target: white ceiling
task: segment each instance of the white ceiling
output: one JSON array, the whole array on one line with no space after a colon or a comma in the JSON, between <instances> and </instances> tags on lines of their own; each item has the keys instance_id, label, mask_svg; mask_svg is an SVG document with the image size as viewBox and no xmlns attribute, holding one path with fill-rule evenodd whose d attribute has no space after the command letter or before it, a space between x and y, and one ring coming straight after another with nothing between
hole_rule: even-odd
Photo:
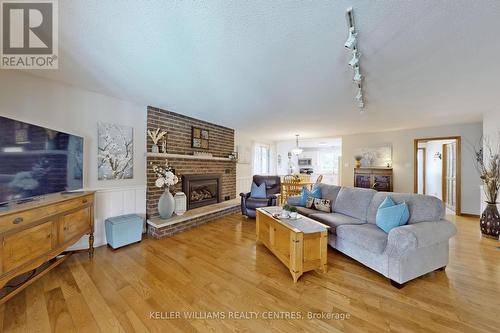
<instances>
[{"instance_id":1,"label":"white ceiling","mask_svg":"<svg viewBox=\"0 0 500 333\"><path fill-rule=\"evenodd\" d=\"M459 0L379 1L199 1L73 0L59 2L60 24L60 69L56 71L32 71L36 75L72 84L83 88L147 105L157 106L231 127L263 139L278 140L293 139L296 132L303 137L329 137L343 134L479 121L483 112L500 109L496 101L500 72L500 42L500 1ZM346 65L350 56L343 46L347 35L345 9L352 5L359 32L359 47L362 54L362 70L365 75L366 116L360 116L353 99L356 93L352 80L352 72Z\"/></svg>"}]
</instances>

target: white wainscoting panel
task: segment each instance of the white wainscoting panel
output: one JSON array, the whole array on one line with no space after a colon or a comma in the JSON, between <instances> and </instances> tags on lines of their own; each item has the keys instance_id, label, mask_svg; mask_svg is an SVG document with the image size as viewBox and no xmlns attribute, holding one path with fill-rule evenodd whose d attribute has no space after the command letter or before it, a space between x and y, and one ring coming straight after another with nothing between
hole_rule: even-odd
<instances>
[{"instance_id":1,"label":"white wainscoting panel","mask_svg":"<svg viewBox=\"0 0 500 333\"><path fill-rule=\"evenodd\" d=\"M105 233L105 226L104 222L106 218L127 214L137 214L141 216L145 219L146 213L146 186L137 186L133 187L128 187L104 189L97 189L95 197L95 212L94 221L95 225L94 238L94 246L97 247L107 244ZM88 249L88 236L85 236L67 250Z\"/></svg>"},{"instance_id":2,"label":"white wainscoting panel","mask_svg":"<svg viewBox=\"0 0 500 333\"><path fill-rule=\"evenodd\" d=\"M236 193L237 197L238 197L240 193L249 192L251 188L252 181L252 177L240 177L236 179Z\"/></svg>"}]
</instances>

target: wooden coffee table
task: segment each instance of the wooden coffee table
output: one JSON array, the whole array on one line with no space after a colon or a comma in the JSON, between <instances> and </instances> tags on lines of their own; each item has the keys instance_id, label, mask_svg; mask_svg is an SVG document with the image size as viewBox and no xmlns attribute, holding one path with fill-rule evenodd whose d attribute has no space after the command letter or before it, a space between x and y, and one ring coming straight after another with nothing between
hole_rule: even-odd
<instances>
[{"instance_id":1,"label":"wooden coffee table","mask_svg":"<svg viewBox=\"0 0 500 333\"><path fill-rule=\"evenodd\" d=\"M318 269L326 273L327 269L327 240L329 227L305 216L302 216L298 219L284 219L273 216L281 212L281 207L266 207L257 209L256 220L256 230L257 240L263 243L291 272L294 282L305 272Z\"/></svg>"}]
</instances>

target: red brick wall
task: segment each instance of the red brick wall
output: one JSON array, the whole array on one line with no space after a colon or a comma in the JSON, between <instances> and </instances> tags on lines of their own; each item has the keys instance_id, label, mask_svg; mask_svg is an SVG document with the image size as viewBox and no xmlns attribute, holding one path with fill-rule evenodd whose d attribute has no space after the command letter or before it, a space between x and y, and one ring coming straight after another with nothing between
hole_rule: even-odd
<instances>
[{"instance_id":1,"label":"red brick wall","mask_svg":"<svg viewBox=\"0 0 500 333\"><path fill-rule=\"evenodd\" d=\"M167 138L167 153L193 155L193 151L203 151L211 153L215 157L226 157L234 151L234 130L228 128L185 116L172 112L152 107L148 107L148 115L147 119L148 129L154 129L159 128L168 131ZM175 170L177 175L198 174L222 174L222 200L228 197L232 199L236 197L236 163L229 161L194 160L182 158L169 158L169 163ZM147 156L147 211L148 217L158 216L157 207L158 200L163 191L154 186L156 178L152 170L151 163L160 164L164 164L164 158ZM203 128L209 130L209 150L195 149L191 147L191 134L192 126ZM147 151L151 152L152 141L148 136L147 145ZM182 190L182 180L175 187L176 192Z\"/></svg>"}]
</instances>

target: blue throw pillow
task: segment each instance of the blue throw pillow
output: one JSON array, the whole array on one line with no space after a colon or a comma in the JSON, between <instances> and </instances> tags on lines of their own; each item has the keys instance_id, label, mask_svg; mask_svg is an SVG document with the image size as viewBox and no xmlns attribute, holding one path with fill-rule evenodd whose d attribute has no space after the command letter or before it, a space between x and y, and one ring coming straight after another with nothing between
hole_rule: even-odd
<instances>
[{"instance_id":1,"label":"blue throw pillow","mask_svg":"<svg viewBox=\"0 0 500 333\"><path fill-rule=\"evenodd\" d=\"M386 197L382 203L380 205L378 209L390 207L396 205L390 196L386 196Z\"/></svg>"},{"instance_id":2,"label":"blue throw pillow","mask_svg":"<svg viewBox=\"0 0 500 333\"><path fill-rule=\"evenodd\" d=\"M251 189L251 197L254 198L263 198L263 199L267 198L266 189L266 185L264 181L259 187L255 182L252 182Z\"/></svg>"},{"instance_id":3,"label":"blue throw pillow","mask_svg":"<svg viewBox=\"0 0 500 333\"><path fill-rule=\"evenodd\" d=\"M381 205L380 205L376 215L376 225L384 231L384 232L389 233L391 229L400 226L404 225L408 222L409 218L409 210L407 204L404 202L400 204L394 204L390 205L390 202L387 201L388 196ZM382 207L385 202L386 206Z\"/></svg>"},{"instance_id":4,"label":"blue throw pillow","mask_svg":"<svg viewBox=\"0 0 500 333\"><path fill-rule=\"evenodd\" d=\"M303 206L303 208L306 204L308 196L309 197L317 198L321 198L321 188L319 187L314 188L312 191L309 190L305 187L303 187L302 190L300 202L300 206Z\"/></svg>"}]
</instances>

